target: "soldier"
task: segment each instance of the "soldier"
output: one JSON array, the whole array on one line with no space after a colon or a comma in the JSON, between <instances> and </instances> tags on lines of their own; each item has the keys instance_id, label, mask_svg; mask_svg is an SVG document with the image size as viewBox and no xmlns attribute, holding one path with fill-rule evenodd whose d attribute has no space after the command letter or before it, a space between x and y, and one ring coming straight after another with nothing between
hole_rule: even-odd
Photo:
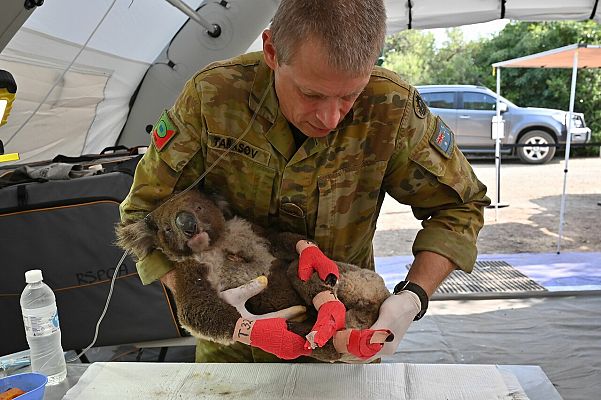
<instances>
[{"instance_id":1,"label":"soldier","mask_svg":"<svg viewBox=\"0 0 601 400\"><path fill-rule=\"evenodd\" d=\"M390 329L395 337L376 356L393 354L411 322L422 317L427 308L428 299L454 268L470 272L476 259L476 237L483 224L483 208L490 203L485 189L456 145L453 134L440 118L431 113L415 89L392 72L373 65L382 51L385 34L385 8L382 0L331 1L311 0L282 0L270 27L262 33L263 51L211 64L194 75L185 86L174 106L162 115L153 131L152 145L138 165L131 191L120 207L123 220L142 218L173 192L185 189L206 171L203 186L224 196L237 214L264 226L277 226L280 230L300 233L312 239L329 258L374 270L373 241L378 214L386 193L403 204L411 205L415 217L423 221L412 248L415 258L405 280L383 304L374 329ZM228 348L204 341L197 346L197 361L240 362L278 360L258 349L238 343ZM170 264L158 250L137 263L139 275L145 284L159 279L175 291Z\"/></svg>"}]
</instances>

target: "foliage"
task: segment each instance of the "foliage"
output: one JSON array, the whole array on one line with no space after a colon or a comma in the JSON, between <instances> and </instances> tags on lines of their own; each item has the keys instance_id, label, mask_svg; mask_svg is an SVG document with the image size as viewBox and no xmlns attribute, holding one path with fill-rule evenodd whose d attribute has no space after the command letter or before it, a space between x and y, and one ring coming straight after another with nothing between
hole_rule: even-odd
<instances>
[{"instance_id":1,"label":"foliage","mask_svg":"<svg viewBox=\"0 0 601 400\"><path fill-rule=\"evenodd\" d=\"M439 48L435 48L433 34L414 31L406 31L395 34L387 39L384 56L384 65L400 74L403 78L414 84L479 84L495 90L497 80L492 74L492 63L532 54L576 43L601 44L601 27L595 22L554 21L533 23L527 22L512 22L492 38L466 43L460 30L456 28L447 30L448 40ZM521 106L556 108L567 110L569 105L571 69L509 69L502 69L501 92L505 97ZM593 141L601 142L601 71L594 69L579 69L576 92L575 111L584 113L588 125L593 131Z\"/></svg>"},{"instance_id":2,"label":"foliage","mask_svg":"<svg viewBox=\"0 0 601 400\"><path fill-rule=\"evenodd\" d=\"M420 82L427 82L430 78L431 63L430 62L435 53L434 44L435 41L433 33L423 33L419 31L409 30L392 36L387 39L384 49L384 61L383 66L396 72L405 80L417 84Z\"/></svg>"}]
</instances>

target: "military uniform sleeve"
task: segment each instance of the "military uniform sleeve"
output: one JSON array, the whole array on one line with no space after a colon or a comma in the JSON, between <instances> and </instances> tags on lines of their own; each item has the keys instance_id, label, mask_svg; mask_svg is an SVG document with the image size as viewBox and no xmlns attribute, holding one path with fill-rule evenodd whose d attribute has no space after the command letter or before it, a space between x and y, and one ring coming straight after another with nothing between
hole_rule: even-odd
<instances>
[{"instance_id":1,"label":"military uniform sleeve","mask_svg":"<svg viewBox=\"0 0 601 400\"><path fill-rule=\"evenodd\" d=\"M151 144L137 166L129 194L120 205L121 221L131 221L143 218L175 191L182 190L192 183L203 171L201 138L205 131L201 114L201 104L194 78L187 82L173 107L163 114L153 129ZM157 249L135 263L142 283L148 284L160 278L172 268L170 261Z\"/></svg>"},{"instance_id":2,"label":"military uniform sleeve","mask_svg":"<svg viewBox=\"0 0 601 400\"><path fill-rule=\"evenodd\" d=\"M385 179L385 190L399 202L410 205L416 218L422 220L422 229L418 232L412 248L414 254L423 251L430 251L442 255L464 271L469 272L473 269L477 254L476 244L477 236L484 223L483 214L484 207L491 203L486 194L486 186L478 180L468 162L456 146L453 132L447 127L441 119L430 112L413 87L400 125L395 154L389 162Z\"/></svg>"}]
</instances>

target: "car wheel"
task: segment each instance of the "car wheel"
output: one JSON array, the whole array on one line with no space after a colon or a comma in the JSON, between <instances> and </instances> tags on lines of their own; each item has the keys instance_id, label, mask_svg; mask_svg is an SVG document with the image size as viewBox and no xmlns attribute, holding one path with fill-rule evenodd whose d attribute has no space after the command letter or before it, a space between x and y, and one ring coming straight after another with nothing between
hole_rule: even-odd
<instances>
[{"instance_id":1,"label":"car wheel","mask_svg":"<svg viewBox=\"0 0 601 400\"><path fill-rule=\"evenodd\" d=\"M526 146L517 148L517 154L523 162L531 164L543 164L551 160L555 156L556 148L552 146L555 145L555 141L549 133L542 131L530 131L521 137L518 144ZM548 147L540 145L552 145Z\"/></svg>"}]
</instances>

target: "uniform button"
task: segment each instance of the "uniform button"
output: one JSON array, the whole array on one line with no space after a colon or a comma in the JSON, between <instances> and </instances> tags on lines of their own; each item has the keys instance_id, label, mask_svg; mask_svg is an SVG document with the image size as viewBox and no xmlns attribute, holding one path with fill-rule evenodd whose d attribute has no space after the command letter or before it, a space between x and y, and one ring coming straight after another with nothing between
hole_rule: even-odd
<instances>
[{"instance_id":1,"label":"uniform button","mask_svg":"<svg viewBox=\"0 0 601 400\"><path fill-rule=\"evenodd\" d=\"M303 218L305 214L303 210L297 205L293 203L282 203L280 207L280 211L294 216L297 217Z\"/></svg>"}]
</instances>

